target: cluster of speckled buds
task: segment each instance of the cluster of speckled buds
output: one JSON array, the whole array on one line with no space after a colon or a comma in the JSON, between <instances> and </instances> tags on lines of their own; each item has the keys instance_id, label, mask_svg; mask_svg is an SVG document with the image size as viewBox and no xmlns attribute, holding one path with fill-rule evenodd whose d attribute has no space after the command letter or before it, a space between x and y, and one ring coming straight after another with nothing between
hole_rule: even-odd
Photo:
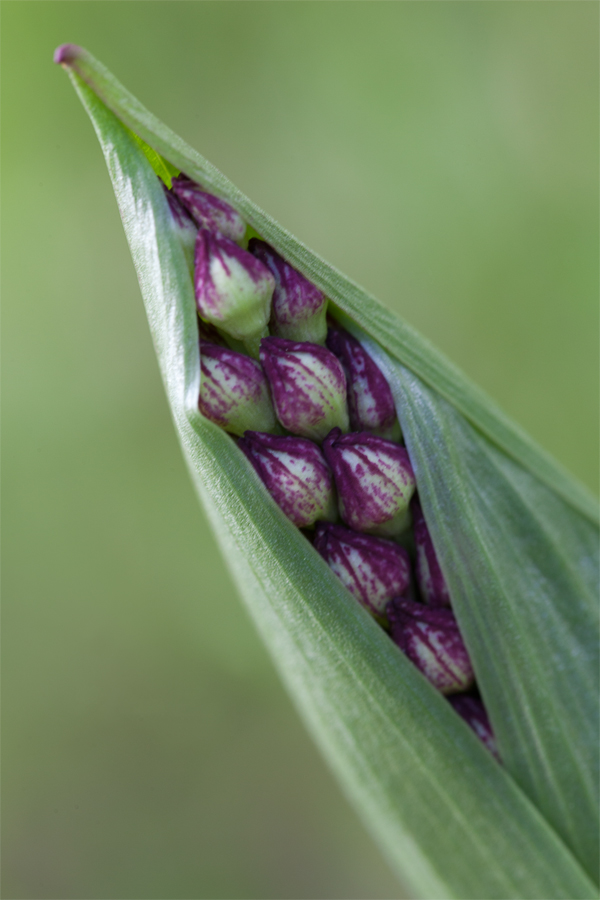
<instances>
[{"instance_id":1,"label":"cluster of speckled buds","mask_svg":"<svg viewBox=\"0 0 600 900\"><path fill-rule=\"evenodd\" d=\"M384 375L358 339L327 316L327 297L265 242L253 236L248 242L246 224L232 207L181 174L167 193L172 225L180 237L193 279L199 322L201 385L198 406L203 415L236 437L238 444L267 490L286 516L304 533L348 591L388 633L397 646L441 693L450 696L453 706L492 752L496 753L492 730L475 686L472 665L451 606L451 598L417 494L414 471L402 437L392 392Z\"/></svg>"}]
</instances>

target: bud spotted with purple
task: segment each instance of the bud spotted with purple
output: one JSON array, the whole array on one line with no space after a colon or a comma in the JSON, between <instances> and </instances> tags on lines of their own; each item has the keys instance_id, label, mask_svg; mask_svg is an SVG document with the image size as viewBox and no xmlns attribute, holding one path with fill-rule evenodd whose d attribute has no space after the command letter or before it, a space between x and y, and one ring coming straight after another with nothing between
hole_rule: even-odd
<instances>
[{"instance_id":1,"label":"bud spotted with purple","mask_svg":"<svg viewBox=\"0 0 600 900\"><path fill-rule=\"evenodd\" d=\"M184 249L196 227L194 284L200 317L202 378L199 408L206 416L240 438L238 443L276 503L298 528L315 528L314 550L320 554L354 599L387 628L394 643L449 700L491 752L498 755L486 711L477 696L461 694L475 684L471 662L450 606L450 596L418 499L412 500L416 481L406 448L399 445L400 431L391 391L384 376L359 341L332 322L324 348L326 301L322 293L263 241L251 239L248 253L237 246L246 228L235 212L183 176L175 181L169 203ZM424 604L413 599L410 553L390 536L406 542L411 521L409 503L413 509L416 577ZM243 341L247 350L262 363L224 345ZM180 198L194 219L192 223L176 198ZM283 428L291 435L274 434Z\"/></svg>"},{"instance_id":2,"label":"bud spotted with purple","mask_svg":"<svg viewBox=\"0 0 600 900\"><path fill-rule=\"evenodd\" d=\"M379 368L357 340L341 327L332 325L327 332L327 346L341 362L347 379L347 391L350 425L352 431L368 431L381 437L396 441L400 440L401 434L392 393L388 383Z\"/></svg>"},{"instance_id":3,"label":"bud spotted with purple","mask_svg":"<svg viewBox=\"0 0 600 900\"><path fill-rule=\"evenodd\" d=\"M315 534L314 547L357 600L370 611L384 618L387 604L393 597L406 591L410 582L410 565L407 551L395 542L359 533L340 525L319 523Z\"/></svg>"},{"instance_id":4,"label":"bud spotted with purple","mask_svg":"<svg viewBox=\"0 0 600 900\"><path fill-rule=\"evenodd\" d=\"M272 335L299 342L308 342L324 344L327 331L326 318L326 299L323 293L290 265L271 247L264 241L253 238L248 243L248 250L270 270L275 279L275 287L273 295L270 329Z\"/></svg>"},{"instance_id":5,"label":"bud spotted with purple","mask_svg":"<svg viewBox=\"0 0 600 900\"><path fill-rule=\"evenodd\" d=\"M248 429L274 430L277 425L267 382L261 367L256 361L245 355L212 343L200 341L201 365L201 386L198 406L203 415L233 434L241 436Z\"/></svg>"},{"instance_id":6,"label":"bud spotted with purple","mask_svg":"<svg viewBox=\"0 0 600 900\"><path fill-rule=\"evenodd\" d=\"M417 581L422 598L429 606L451 606L449 591L437 557L429 531L418 499L414 498L411 505L416 553L416 573Z\"/></svg>"},{"instance_id":7,"label":"bud spotted with purple","mask_svg":"<svg viewBox=\"0 0 600 900\"><path fill-rule=\"evenodd\" d=\"M172 178L172 191L186 209L198 227L217 233L236 242L241 241L245 234L246 226L244 221L233 207L221 199L202 190L200 186L183 175Z\"/></svg>"},{"instance_id":8,"label":"bud spotted with purple","mask_svg":"<svg viewBox=\"0 0 600 900\"><path fill-rule=\"evenodd\" d=\"M257 351L259 338L265 333L270 314L271 300L274 287L274 278L268 269L258 260L229 239L201 228L196 239L194 284L197 308L202 317L236 339L247 342Z\"/></svg>"},{"instance_id":9,"label":"bud spotted with purple","mask_svg":"<svg viewBox=\"0 0 600 900\"><path fill-rule=\"evenodd\" d=\"M297 342L275 337L266 337L260 343L260 359L270 384L277 418L283 427L293 433L320 442L334 426L347 431L349 424L346 397L346 380L340 363L330 351L316 344L305 342Z\"/></svg>"},{"instance_id":10,"label":"bud spotted with purple","mask_svg":"<svg viewBox=\"0 0 600 900\"><path fill-rule=\"evenodd\" d=\"M397 597L387 607L387 616L391 626L391 635L393 640L438 690L445 694L449 694L467 690L474 683L474 674L468 653L461 636L454 615L450 609L433 608L405 598Z\"/></svg>"},{"instance_id":11,"label":"bud spotted with purple","mask_svg":"<svg viewBox=\"0 0 600 900\"><path fill-rule=\"evenodd\" d=\"M194 260L195 244L197 236L198 228L191 216L173 191L167 189L165 185L161 182L166 196L171 216L171 223L180 240L190 271L193 276L194 266Z\"/></svg>"},{"instance_id":12,"label":"bud spotted with purple","mask_svg":"<svg viewBox=\"0 0 600 900\"><path fill-rule=\"evenodd\" d=\"M318 446L310 440L296 437L281 437L247 430L238 445L253 465L274 500L295 525L301 528L313 526L317 520L336 520L337 510L332 474Z\"/></svg>"},{"instance_id":13,"label":"bud spotted with purple","mask_svg":"<svg viewBox=\"0 0 600 900\"><path fill-rule=\"evenodd\" d=\"M340 515L345 524L357 531L378 534L384 536L398 536L407 529L410 519L408 508L410 500L415 488L415 478L406 449L393 442L365 432L342 435L339 429L333 429L323 443L324 454L333 471L339 498Z\"/></svg>"}]
</instances>

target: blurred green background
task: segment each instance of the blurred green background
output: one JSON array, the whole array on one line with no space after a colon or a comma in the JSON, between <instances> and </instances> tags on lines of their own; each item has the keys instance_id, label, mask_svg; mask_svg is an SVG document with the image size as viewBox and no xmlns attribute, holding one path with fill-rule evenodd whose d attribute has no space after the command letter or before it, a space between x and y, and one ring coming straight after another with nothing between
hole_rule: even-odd
<instances>
[{"instance_id":1,"label":"blurred green background","mask_svg":"<svg viewBox=\"0 0 600 900\"><path fill-rule=\"evenodd\" d=\"M598 6L588 3L3 2L2 6L4 341L4 898L392 898L402 892L309 741L237 597L184 469L160 383L135 277L99 146L66 76L50 59L57 43L80 42L108 65L140 99L306 243L381 298L437 344L576 475L597 491L598 359Z\"/></svg>"}]
</instances>

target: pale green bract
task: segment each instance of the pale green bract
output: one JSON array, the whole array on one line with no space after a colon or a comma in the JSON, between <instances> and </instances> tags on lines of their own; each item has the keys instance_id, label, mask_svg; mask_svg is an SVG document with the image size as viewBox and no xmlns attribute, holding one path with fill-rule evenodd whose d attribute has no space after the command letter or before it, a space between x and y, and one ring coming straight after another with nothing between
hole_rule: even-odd
<instances>
[{"instance_id":1,"label":"pale green bract","mask_svg":"<svg viewBox=\"0 0 600 900\"><path fill-rule=\"evenodd\" d=\"M597 896L597 645L598 535L595 499L517 428L428 343L349 280L314 255L245 197L219 172L153 116L85 51L67 44L59 54L94 125L106 159L140 284L173 417L189 468L234 577L296 705L357 810L410 891L421 898L591 898ZM200 366L193 287L182 249L169 226L167 204L149 159L127 129L140 136L160 157L233 205L258 233L334 300L343 322L363 340L390 380L426 515L505 763L500 767L466 725L345 590L321 558L272 501L232 439L198 413Z\"/></svg>"}]
</instances>

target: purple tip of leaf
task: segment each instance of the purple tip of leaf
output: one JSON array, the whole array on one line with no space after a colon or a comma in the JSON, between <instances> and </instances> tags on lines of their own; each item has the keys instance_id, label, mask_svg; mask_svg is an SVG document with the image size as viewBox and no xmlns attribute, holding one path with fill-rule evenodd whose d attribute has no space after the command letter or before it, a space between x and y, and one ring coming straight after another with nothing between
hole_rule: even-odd
<instances>
[{"instance_id":1,"label":"purple tip of leaf","mask_svg":"<svg viewBox=\"0 0 600 900\"><path fill-rule=\"evenodd\" d=\"M274 325L291 325L298 321L309 317L321 310L326 301L323 293L288 263L268 244L260 239L252 238L248 244L248 250L266 266L273 274L276 284L273 296L272 318Z\"/></svg>"},{"instance_id":2,"label":"purple tip of leaf","mask_svg":"<svg viewBox=\"0 0 600 900\"><path fill-rule=\"evenodd\" d=\"M221 234L233 241L238 241L242 239L245 233L246 227L245 223L237 211L226 202L202 189L203 188L183 174L172 179L173 191L188 211L198 226Z\"/></svg>"},{"instance_id":3,"label":"purple tip of leaf","mask_svg":"<svg viewBox=\"0 0 600 900\"><path fill-rule=\"evenodd\" d=\"M459 714L496 758L499 758L497 746L494 733L486 710L482 701L476 697L468 694L457 694L448 698L455 711Z\"/></svg>"},{"instance_id":4,"label":"purple tip of leaf","mask_svg":"<svg viewBox=\"0 0 600 900\"><path fill-rule=\"evenodd\" d=\"M316 530L314 546L346 587L367 609L381 616L385 614L386 606L393 597L407 590L410 580L410 566L408 554L405 549L392 541L362 534L342 526L333 524L319 523Z\"/></svg>"},{"instance_id":5,"label":"purple tip of leaf","mask_svg":"<svg viewBox=\"0 0 600 900\"><path fill-rule=\"evenodd\" d=\"M308 439L294 437L284 437L247 430L238 445L249 459L274 500L297 527L311 527L318 520L335 515L333 479L329 468L318 446Z\"/></svg>"},{"instance_id":6,"label":"purple tip of leaf","mask_svg":"<svg viewBox=\"0 0 600 900\"><path fill-rule=\"evenodd\" d=\"M321 441L334 425L348 426L345 374L337 358L328 350L320 345L307 342L298 342L276 337L261 339L260 358L270 383L277 415L282 425L291 432Z\"/></svg>"},{"instance_id":7,"label":"purple tip of leaf","mask_svg":"<svg viewBox=\"0 0 600 900\"><path fill-rule=\"evenodd\" d=\"M388 383L383 374L359 341L337 324L329 327L327 335L327 346L341 362L346 374L348 385L348 402L351 427L353 431L371 431L380 433L385 437L391 437L393 428L397 419L393 396Z\"/></svg>"},{"instance_id":8,"label":"purple tip of leaf","mask_svg":"<svg viewBox=\"0 0 600 900\"><path fill-rule=\"evenodd\" d=\"M86 51L78 45L70 43L65 43L57 47L54 53L53 60L55 64L68 65L85 55Z\"/></svg>"},{"instance_id":9,"label":"purple tip of leaf","mask_svg":"<svg viewBox=\"0 0 600 900\"><path fill-rule=\"evenodd\" d=\"M451 599L447 584L441 569L435 549L418 499L414 498L411 504L411 509L413 517L414 534L416 549L416 574L419 587L423 600L431 606L451 606Z\"/></svg>"},{"instance_id":10,"label":"purple tip of leaf","mask_svg":"<svg viewBox=\"0 0 600 900\"><path fill-rule=\"evenodd\" d=\"M393 640L439 691L445 694L450 694L466 690L473 684L474 676L469 656L461 636L454 614L449 609L429 607L403 597L396 597L388 606L386 611L391 627L391 636Z\"/></svg>"},{"instance_id":11,"label":"purple tip of leaf","mask_svg":"<svg viewBox=\"0 0 600 900\"><path fill-rule=\"evenodd\" d=\"M338 429L333 429L327 436L323 444L323 452L333 471L339 498L341 517L348 526L357 530L369 532L385 526L406 511L415 486L414 474L406 449L393 442L367 432L355 432L343 435Z\"/></svg>"}]
</instances>

